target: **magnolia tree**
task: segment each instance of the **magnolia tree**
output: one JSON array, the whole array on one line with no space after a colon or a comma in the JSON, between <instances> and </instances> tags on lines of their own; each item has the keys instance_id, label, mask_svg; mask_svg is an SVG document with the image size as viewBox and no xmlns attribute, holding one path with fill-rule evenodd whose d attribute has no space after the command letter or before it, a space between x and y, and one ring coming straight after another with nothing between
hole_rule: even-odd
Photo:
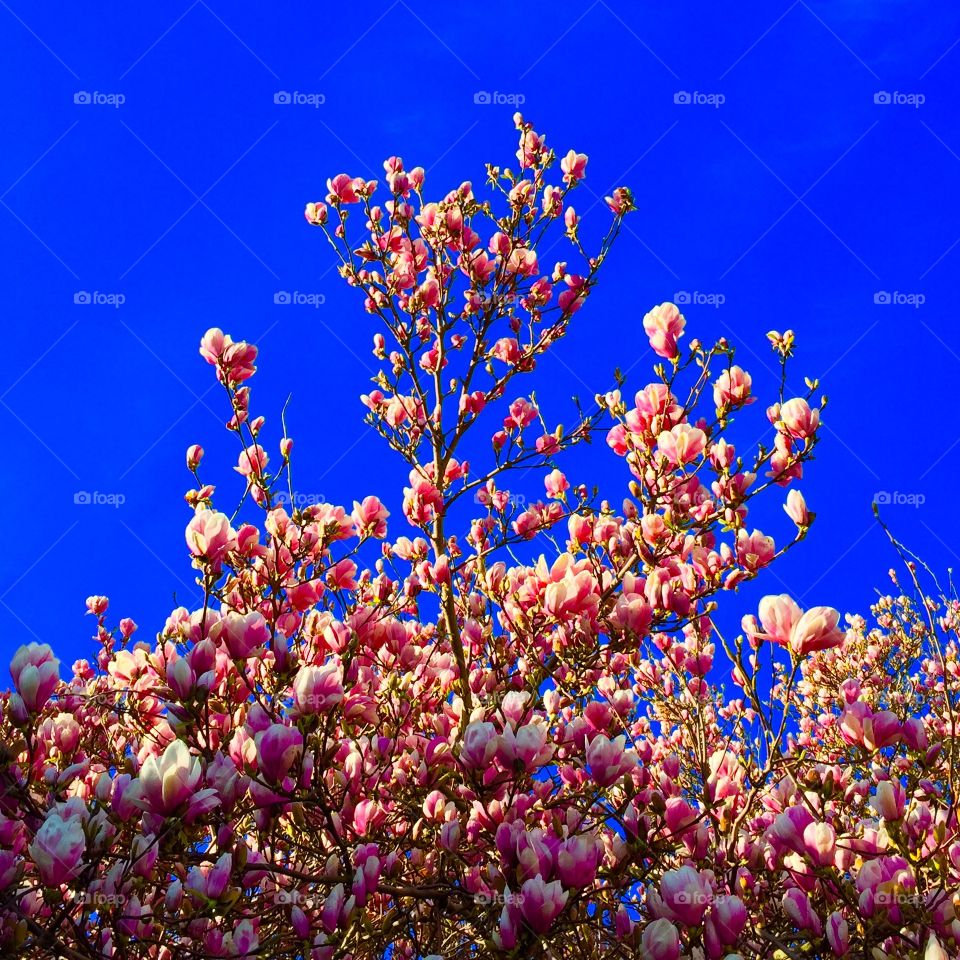
<instances>
[{"instance_id":1,"label":"magnolia tree","mask_svg":"<svg viewBox=\"0 0 960 960\"><path fill-rule=\"evenodd\" d=\"M874 605L871 622L824 606L803 610L787 595L766 596L735 638L719 634L715 608L805 537L813 518L795 485L816 447L822 402L785 392L793 333L768 335L785 375L764 416L727 341L682 343L686 320L671 302L656 306L642 320L658 363L653 381L629 395L613 389L561 428L523 384L583 308L633 202L625 187L605 199L613 218L595 249L587 249L568 195L584 179L587 157L571 151L560 160L519 114L517 165L487 168L487 200L465 183L436 202L425 200L423 170L387 160L383 201L374 182L339 174L305 216L322 231L376 326L372 352L383 365L364 401L367 422L410 468L396 533L379 498L292 509L291 437L265 439L264 419L249 409L257 348L210 329L200 344L229 401L244 494L231 516L218 509L196 445L186 455L194 480L186 541L204 603L175 609L150 641L128 617L111 626L106 597L89 597L99 648L64 679L52 649L31 642L13 656L13 690L0 696L0 952L36 958L550 958L922 958L960 956L960 841L957 816L958 600L924 596L912 560L907 584ZM619 509L556 468L558 456L600 434L623 461L627 495ZM776 538L750 526L750 502L761 495L784 504ZM737 451L729 439L731 421L753 416L768 438L757 449ZM511 496L511 483L533 470L544 482L542 501ZM554 232L576 262L544 263Z\"/></svg>"}]
</instances>

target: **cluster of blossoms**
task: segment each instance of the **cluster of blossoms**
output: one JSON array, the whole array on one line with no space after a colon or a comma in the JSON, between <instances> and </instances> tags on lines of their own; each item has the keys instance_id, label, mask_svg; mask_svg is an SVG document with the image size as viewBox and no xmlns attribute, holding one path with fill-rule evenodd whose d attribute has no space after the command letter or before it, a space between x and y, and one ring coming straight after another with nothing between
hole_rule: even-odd
<instances>
[{"instance_id":1,"label":"cluster of blossoms","mask_svg":"<svg viewBox=\"0 0 960 960\"><path fill-rule=\"evenodd\" d=\"M260 525L216 509L214 486L200 480L203 448L191 446L186 541L204 604L174 610L154 638L141 640L130 618L109 627L107 598L88 598L100 649L63 679L51 648L29 643L12 658L13 690L0 695L0 952L34 958L309 958L313 960L636 957L646 960L857 957L938 960L960 955L960 843L956 798L960 601L894 595L875 604L873 625L825 606L801 610L788 595L766 597L735 639L723 638L713 617L718 604L803 539L814 519L796 485L817 444L821 407L812 396L780 396L757 418L769 441L739 453L728 438L732 420L751 417L752 382L726 341L682 345L687 321L673 303L657 305L641 321L659 361L654 381L627 397L622 379L569 427L548 425L533 393L518 394L514 379L535 369L585 303L633 201L625 187L606 198L613 220L595 253L586 252L569 195L586 175L587 158L570 150L560 161L519 114L518 170L487 167L499 203L479 200L467 182L436 203L423 200L424 171L385 161L387 200L375 205L376 183L340 174L305 215L327 235L345 279L380 323L372 352L384 364L364 402L367 420L410 467L401 510L409 534L388 538L389 511L378 498L293 509L290 437L268 448L249 405L257 348L210 329L200 345L229 399L246 506ZM626 465L627 494L619 510L559 470L557 456L599 434ZM748 522L753 497L783 498L786 518L772 536ZM582 266L540 261L555 220ZM531 504L508 486L519 472L539 471L545 495ZM784 369L794 350L791 332L770 336ZM464 435L484 424L484 439L463 459ZM365 239L348 240L348 218L364 219ZM552 549L527 563L514 556L542 542Z\"/></svg>"}]
</instances>

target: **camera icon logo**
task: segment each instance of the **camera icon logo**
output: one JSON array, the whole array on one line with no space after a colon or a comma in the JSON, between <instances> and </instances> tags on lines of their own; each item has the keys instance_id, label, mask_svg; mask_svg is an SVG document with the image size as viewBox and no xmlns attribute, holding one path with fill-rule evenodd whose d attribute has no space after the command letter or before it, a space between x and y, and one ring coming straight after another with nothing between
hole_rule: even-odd
<instances>
[{"instance_id":1,"label":"camera icon logo","mask_svg":"<svg viewBox=\"0 0 960 960\"><path fill-rule=\"evenodd\" d=\"M79 291L74 293L73 300L74 304L81 305L91 304L91 296L89 292L85 291Z\"/></svg>"},{"instance_id":2,"label":"camera icon logo","mask_svg":"<svg viewBox=\"0 0 960 960\"><path fill-rule=\"evenodd\" d=\"M74 104L84 105L89 104L92 102L91 94L86 91L79 91L74 93L73 100Z\"/></svg>"},{"instance_id":3,"label":"camera icon logo","mask_svg":"<svg viewBox=\"0 0 960 960\"><path fill-rule=\"evenodd\" d=\"M282 889L277 891L274 898L274 902L278 904L297 905L304 903L306 898L297 890L286 890Z\"/></svg>"},{"instance_id":4,"label":"camera icon logo","mask_svg":"<svg viewBox=\"0 0 960 960\"><path fill-rule=\"evenodd\" d=\"M491 94L487 91L476 91L473 98L475 104L486 105L491 103Z\"/></svg>"},{"instance_id":5,"label":"camera icon logo","mask_svg":"<svg viewBox=\"0 0 960 960\"><path fill-rule=\"evenodd\" d=\"M875 104L884 105L890 104L892 101L891 94L887 91L879 91L874 94L873 100Z\"/></svg>"},{"instance_id":6,"label":"camera icon logo","mask_svg":"<svg viewBox=\"0 0 960 960\"><path fill-rule=\"evenodd\" d=\"M279 91L274 94L273 101L276 104L290 104L292 101L291 94L286 91Z\"/></svg>"},{"instance_id":7,"label":"camera icon logo","mask_svg":"<svg viewBox=\"0 0 960 960\"><path fill-rule=\"evenodd\" d=\"M891 294L886 291L879 291L874 294L873 302L880 305L891 304Z\"/></svg>"},{"instance_id":8,"label":"camera icon logo","mask_svg":"<svg viewBox=\"0 0 960 960\"><path fill-rule=\"evenodd\" d=\"M685 91L679 91L674 94L673 101L676 104L691 104L691 96L689 92Z\"/></svg>"},{"instance_id":9,"label":"camera icon logo","mask_svg":"<svg viewBox=\"0 0 960 960\"><path fill-rule=\"evenodd\" d=\"M690 293L687 291L679 291L675 293L674 302L677 305L688 305L691 301Z\"/></svg>"},{"instance_id":10,"label":"camera icon logo","mask_svg":"<svg viewBox=\"0 0 960 960\"><path fill-rule=\"evenodd\" d=\"M285 291L279 291L274 294L273 300L274 304L281 305L286 305L291 303L291 296L289 292Z\"/></svg>"}]
</instances>

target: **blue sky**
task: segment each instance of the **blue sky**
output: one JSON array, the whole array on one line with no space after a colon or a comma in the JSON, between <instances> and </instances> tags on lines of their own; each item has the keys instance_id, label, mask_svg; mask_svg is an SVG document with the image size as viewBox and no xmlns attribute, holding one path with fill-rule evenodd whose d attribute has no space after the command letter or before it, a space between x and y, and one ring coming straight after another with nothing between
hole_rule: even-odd
<instances>
[{"instance_id":1,"label":"blue sky","mask_svg":"<svg viewBox=\"0 0 960 960\"><path fill-rule=\"evenodd\" d=\"M132 12L128 5L34 6L0 2L0 120L8 134L0 163L0 266L6 298L0 399L6 468L0 480L6 536L0 568L0 642L6 655L30 639L51 642L64 662L94 652L82 601L92 592L110 595L114 617L132 616L150 640L175 603L193 604L183 531L189 517L184 449L196 441L210 450L205 471L232 505L240 491L224 401L196 347L212 324L262 348L253 401L273 446L288 393L288 425L297 442L296 479L301 492L346 504L375 492L394 510L393 532L406 532L398 507L403 467L362 424L358 400L373 370L370 319L332 271L332 256L301 214L336 172L380 177L385 156L424 166L435 196L470 178L481 187L485 161L508 163L515 148L511 103L476 103L480 92L512 96L559 152L574 147L591 157L578 209L600 223L608 214L594 201L620 182L631 186L639 206L586 310L533 383L550 420L570 420L570 397L609 389L613 367L630 368L629 393L645 385L653 362L640 327L645 310L684 291L723 300L684 308L692 335L732 339L761 396L771 396L776 380L764 333L793 328L800 344L793 381L819 376L830 399L822 445L800 488L819 518L808 540L772 574L726 602L732 624L764 593L788 589L802 602L863 611L896 558L870 513L877 491L906 494L920 505L890 504L884 516L900 537L940 572L960 559L950 517L960 456L956 418L960 349L957 319L960 9L944 3L641 4L628 2L497 4L374 2L358 8L197 0ZM629 479L621 462L600 445L566 463L571 479L593 483L618 503ZM775 502L755 522L780 538L790 526ZM74 502L81 491L124 498L121 506ZM321 305L275 303L277 293L296 291Z\"/></svg>"}]
</instances>

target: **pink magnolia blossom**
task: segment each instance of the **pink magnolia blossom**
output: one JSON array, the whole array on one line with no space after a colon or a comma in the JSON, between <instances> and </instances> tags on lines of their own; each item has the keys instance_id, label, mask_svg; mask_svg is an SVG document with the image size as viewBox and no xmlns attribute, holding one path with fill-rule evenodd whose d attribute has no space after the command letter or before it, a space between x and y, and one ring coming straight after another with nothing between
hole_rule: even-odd
<instances>
[{"instance_id":1,"label":"pink magnolia blossom","mask_svg":"<svg viewBox=\"0 0 960 960\"><path fill-rule=\"evenodd\" d=\"M902 739L902 726L898 717L891 711L881 711L874 714L868 704L857 701L846 708L840 718L839 729L846 742L859 745L871 751L881 749L897 743Z\"/></svg>"},{"instance_id":2,"label":"pink magnolia blossom","mask_svg":"<svg viewBox=\"0 0 960 960\"><path fill-rule=\"evenodd\" d=\"M702 454L706 443L706 435L699 429L688 424L678 424L669 431L662 432L657 439L658 448L672 465L684 466L693 462Z\"/></svg>"},{"instance_id":3,"label":"pink magnolia blossom","mask_svg":"<svg viewBox=\"0 0 960 960\"><path fill-rule=\"evenodd\" d=\"M536 933L545 933L563 910L569 897L569 893L563 890L560 881L546 882L538 875L523 884L520 891L521 897L520 910L524 919Z\"/></svg>"},{"instance_id":4,"label":"pink magnolia blossom","mask_svg":"<svg viewBox=\"0 0 960 960\"><path fill-rule=\"evenodd\" d=\"M186 532L186 540L191 553L197 557L204 557L214 562L221 561L236 543L236 534L230 525L229 519L224 514L206 509L200 509L188 525Z\"/></svg>"},{"instance_id":5,"label":"pink magnolia blossom","mask_svg":"<svg viewBox=\"0 0 960 960\"><path fill-rule=\"evenodd\" d=\"M631 191L625 187L619 187L614 190L612 195L604 198L607 205L614 214L621 216L635 209L636 209Z\"/></svg>"},{"instance_id":6,"label":"pink magnolia blossom","mask_svg":"<svg viewBox=\"0 0 960 960\"><path fill-rule=\"evenodd\" d=\"M368 496L360 503L354 502L353 518L356 523L361 535L374 537L378 539L385 538L387 531L387 525L386 521L390 513L376 497Z\"/></svg>"},{"instance_id":7,"label":"pink magnolia blossom","mask_svg":"<svg viewBox=\"0 0 960 960\"><path fill-rule=\"evenodd\" d=\"M150 755L141 766L138 779L141 789L144 804L155 813L168 815L185 803L193 794L201 778L200 757L192 756L186 744L180 740L173 740L160 756Z\"/></svg>"},{"instance_id":8,"label":"pink magnolia blossom","mask_svg":"<svg viewBox=\"0 0 960 960\"><path fill-rule=\"evenodd\" d=\"M80 816L62 816L53 811L43 822L29 846L29 853L39 872L42 882L52 887L58 887L72 879L80 869L87 842Z\"/></svg>"},{"instance_id":9,"label":"pink magnolia blossom","mask_svg":"<svg viewBox=\"0 0 960 960\"><path fill-rule=\"evenodd\" d=\"M826 936L835 956L842 957L849 952L849 926L841 913L835 911L827 918L826 929Z\"/></svg>"},{"instance_id":10,"label":"pink magnolia blossom","mask_svg":"<svg viewBox=\"0 0 960 960\"><path fill-rule=\"evenodd\" d=\"M753 403L756 398L751 396L752 377L738 365L732 365L729 369L723 371L714 385L714 401L717 408L721 409L725 408L732 409Z\"/></svg>"},{"instance_id":11,"label":"pink magnolia blossom","mask_svg":"<svg viewBox=\"0 0 960 960\"><path fill-rule=\"evenodd\" d=\"M712 924L720 943L726 946L734 946L738 941L748 921L748 914L743 900L738 896L726 894L722 894L713 898L710 906L708 922Z\"/></svg>"},{"instance_id":12,"label":"pink magnolia blossom","mask_svg":"<svg viewBox=\"0 0 960 960\"><path fill-rule=\"evenodd\" d=\"M791 921L801 930L808 931L817 936L821 935L823 928L822 922L815 912L806 893L796 887L787 891L783 896L782 905L784 911Z\"/></svg>"},{"instance_id":13,"label":"pink magnolia blossom","mask_svg":"<svg viewBox=\"0 0 960 960\"><path fill-rule=\"evenodd\" d=\"M906 805L906 795L902 785L889 780L881 780L876 786L874 795L871 800L871 804L878 815L891 824L903 818Z\"/></svg>"},{"instance_id":14,"label":"pink magnolia blossom","mask_svg":"<svg viewBox=\"0 0 960 960\"><path fill-rule=\"evenodd\" d=\"M341 669L335 664L329 664L322 667L310 665L301 667L292 685L294 704L300 715L308 715L324 713L341 703L344 697L344 691L341 679Z\"/></svg>"},{"instance_id":15,"label":"pink magnolia blossom","mask_svg":"<svg viewBox=\"0 0 960 960\"><path fill-rule=\"evenodd\" d=\"M466 727L460 756L463 763L472 768L483 768L488 765L499 748L499 739L494 724L489 722L473 722Z\"/></svg>"},{"instance_id":16,"label":"pink magnolia blossom","mask_svg":"<svg viewBox=\"0 0 960 960\"><path fill-rule=\"evenodd\" d=\"M60 664L49 645L43 644L31 643L18 649L11 660L10 671L17 692L27 711L35 714L44 707L60 682L59 669Z\"/></svg>"},{"instance_id":17,"label":"pink magnolia blossom","mask_svg":"<svg viewBox=\"0 0 960 960\"><path fill-rule=\"evenodd\" d=\"M834 862L836 847L836 832L830 824L813 822L807 825L803 833L803 842L807 854L816 866L828 866Z\"/></svg>"},{"instance_id":18,"label":"pink magnolia blossom","mask_svg":"<svg viewBox=\"0 0 960 960\"><path fill-rule=\"evenodd\" d=\"M258 444L253 444L241 452L239 456L238 465L234 468L237 472L246 477L261 477L265 472L269 459L266 450Z\"/></svg>"},{"instance_id":19,"label":"pink magnolia blossom","mask_svg":"<svg viewBox=\"0 0 960 960\"><path fill-rule=\"evenodd\" d=\"M765 637L783 646L789 646L794 626L802 616L802 612L797 604L786 593L778 596L766 596L760 601L759 610L760 621L765 631Z\"/></svg>"},{"instance_id":20,"label":"pink magnolia blossom","mask_svg":"<svg viewBox=\"0 0 960 960\"><path fill-rule=\"evenodd\" d=\"M363 181L358 178L352 178L345 174L339 174L326 182L329 193L328 202L350 204L359 202L359 197L357 191L362 189Z\"/></svg>"},{"instance_id":21,"label":"pink magnolia blossom","mask_svg":"<svg viewBox=\"0 0 960 960\"><path fill-rule=\"evenodd\" d=\"M819 410L811 410L806 400L799 398L793 398L780 406L779 417L789 435L801 439L807 439L813 436L819 426Z\"/></svg>"},{"instance_id":22,"label":"pink magnolia blossom","mask_svg":"<svg viewBox=\"0 0 960 960\"><path fill-rule=\"evenodd\" d=\"M601 733L592 739L587 750L586 759L593 779L600 787L609 786L635 765L636 755L625 749L625 736L621 735L612 740Z\"/></svg>"},{"instance_id":23,"label":"pink magnolia blossom","mask_svg":"<svg viewBox=\"0 0 960 960\"><path fill-rule=\"evenodd\" d=\"M585 171L588 160L586 154L579 154L571 150L561 159L561 169L564 174L564 182L571 183L583 179L585 175Z\"/></svg>"},{"instance_id":24,"label":"pink magnolia blossom","mask_svg":"<svg viewBox=\"0 0 960 960\"><path fill-rule=\"evenodd\" d=\"M758 529L749 534L742 528L738 533L736 546L738 559L748 571L753 572L767 566L773 561L775 554L775 545L772 537L764 536Z\"/></svg>"},{"instance_id":25,"label":"pink magnolia blossom","mask_svg":"<svg viewBox=\"0 0 960 960\"><path fill-rule=\"evenodd\" d=\"M646 926L641 937L641 955L644 960L678 960L681 951L679 934L676 927L669 919L661 918L653 921Z\"/></svg>"},{"instance_id":26,"label":"pink magnolia blossom","mask_svg":"<svg viewBox=\"0 0 960 960\"><path fill-rule=\"evenodd\" d=\"M504 764L509 767L516 763L528 770L532 770L548 760L553 755L553 746L547 742L548 730L544 724L532 723L520 727L516 732L508 724L499 739L498 755Z\"/></svg>"},{"instance_id":27,"label":"pink magnolia blossom","mask_svg":"<svg viewBox=\"0 0 960 960\"><path fill-rule=\"evenodd\" d=\"M946 950L944 949L934 931L931 930L926 943L923 960L948 960L949 956Z\"/></svg>"},{"instance_id":28,"label":"pink magnolia blossom","mask_svg":"<svg viewBox=\"0 0 960 960\"><path fill-rule=\"evenodd\" d=\"M799 656L841 645L845 638L845 632L838 628L839 612L832 608L824 607L813 607L804 613L787 594L777 596L766 596L760 601L759 613L763 631L754 633L754 635L786 647Z\"/></svg>"},{"instance_id":29,"label":"pink magnolia blossom","mask_svg":"<svg viewBox=\"0 0 960 960\"><path fill-rule=\"evenodd\" d=\"M667 302L660 305L647 313L643 319L644 330L648 337L652 348L659 356L669 359L673 359L678 356L678 350L677 343L683 333L686 321L675 304Z\"/></svg>"},{"instance_id":30,"label":"pink magnolia blossom","mask_svg":"<svg viewBox=\"0 0 960 960\"><path fill-rule=\"evenodd\" d=\"M660 894L663 904L671 919L688 926L696 925L700 923L713 899L713 893L707 880L694 867L684 866L676 870L668 871L660 881Z\"/></svg>"},{"instance_id":31,"label":"pink magnolia blossom","mask_svg":"<svg viewBox=\"0 0 960 960\"><path fill-rule=\"evenodd\" d=\"M252 655L254 651L268 643L270 639L270 631L265 619L259 612L241 614L230 610L210 626L209 637L213 642L222 644L232 658L242 660Z\"/></svg>"},{"instance_id":32,"label":"pink magnolia blossom","mask_svg":"<svg viewBox=\"0 0 960 960\"><path fill-rule=\"evenodd\" d=\"M304 216L308 223L318 226L321 226L327 222L328 213L326 204L319 202L308 202L305 206Z\"/></svg>"},{"instance_id":33,"label":"pink magnolia blossom","mask_svg":"<svg viewBox=\"0 0 960 960\"><path fill-rule=\"evenodd\" d=\"M525 277L532 276L538 272L538 264L536 255L534 251L522 248L516 248L511 253L507 261L506 270L510 273Z\"/></svg>"},{"instance_id":34,"label":"pink magnolia blossom","mask_svg":"<svg viewBox=\"0 0 960 960\"><path fill-rule=\"evenodd\" d=\"M786 501L784 505L784 510L793 522L799 527L808 527L813 517L808 510L802 493L796 489L792 489L787 495Z\"/></svg>"},{"instance_id":35,"label":"pink magnolia blossom","mask_svg":"<svg viewBox=\"0 0 960 960\"><path fill-rule=\"evenodd\" d=\"M555 468L545 479L545 484L547 495L554 498L561 497L565 491L569 489L570 485L563 473Z\"/></svg>"},{"instance_id":36,"label":"pink magnolia blossom","mask_svg":"<svg viewBox=\"0 0 960 960\"><path fill-rule=\"evenodd\" d=\"M557 864L558 876L565 888L584 887L592 883L597 871L600 849L594 838L582 835L566 839L557 853Z\"/></svg>"},{"instance_id":37,"label":"pink magnolia blossom","mask_svg":"<svg viewBox=\"0 0 960 960\"><path fill-rule=\"evenodd\" d=\"M800 853L806 853L808 848L808 842L806 838L806 829L815 823L813 816L804 806L791 806L776 817L772 826L773 835L791 850Z\"/></svg>"},{"instance_id":38,"label":"pink magnolia blossom","mask_svg":"<svg viewBox=\"0 0 960 960\"><path fill-rule=\"evenodd\" d=\"M274 723L257 735L257 753L260 772L269 782L276 782L282 779L301 756L303 751L303 736L297 728L278 723Z\"/></svg>"},{"instance_id":39,"label":"pink magnolia blossom","mask_svg":"<svg viewBox=\"0 0 960 960\"><path fill-rule=\"evenodd\" d=\"M793 627L788 645L797 655L804 655L810 652L827 649L841 645L845 637L844 631L838 628L839 612L832 608L820 606L811 608L805 612Z\"/></svg>"}]
</instances>

